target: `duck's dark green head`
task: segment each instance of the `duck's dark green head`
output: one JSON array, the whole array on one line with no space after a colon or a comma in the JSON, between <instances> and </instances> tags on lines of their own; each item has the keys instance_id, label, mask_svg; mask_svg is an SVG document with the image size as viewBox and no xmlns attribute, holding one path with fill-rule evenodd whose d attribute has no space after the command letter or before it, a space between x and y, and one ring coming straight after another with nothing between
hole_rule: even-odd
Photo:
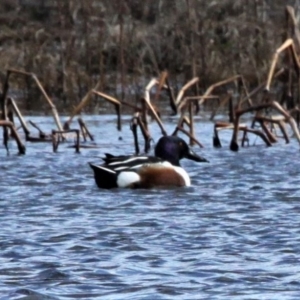
<instances>
[{"instance_id":1,"label":"duck's dark green head","mask_svg":"<svg viewBox=\"0 0 300 300\"><path fill-rule=\"evenodd\" d=\"M159 140L155 147L155 156L167 161L176 166L180 165L179 161L183 158L185 158L199 162L207 162L207 160L194 152L182 138L175 136L164 136L159 139Z\"/></svg>"}]
</instances>

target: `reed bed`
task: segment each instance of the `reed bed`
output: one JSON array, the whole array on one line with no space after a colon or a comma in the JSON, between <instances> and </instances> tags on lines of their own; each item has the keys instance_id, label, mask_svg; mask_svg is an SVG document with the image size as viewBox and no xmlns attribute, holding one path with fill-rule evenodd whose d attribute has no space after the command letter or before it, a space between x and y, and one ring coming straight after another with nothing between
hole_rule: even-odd
<instances>
[{"instance_id":1,"label":"reed bed","mask_svg":"<svg viewBox=\"0 0 300 300\"><path fill-rule=\"evenodd\" d=\"M216 1L194 0L176 0L144 1L128 0L124 1L68 0L61 1L43 0L38 1L30 0L3 0L0 4L0 53L2 58L0 62L0 74L4 79L6 70L11 68L30 72L36 74L59 111L70 113L72 109L88 92L98 85L98 89L120 100L135 104L139 101L141 92L152 77L157 77L166 69L170 75L169 80L177 95L179 89L192 78L198 77L200 79L188 93L197 95L202 94L212 84L238 74L243 75L251 90L264 80L269 69L269 63L273 50L282 43L286 28L286 22L284 11L287 1L278 0L270 1L261 0L257 1L230 0ZM43 111L45 104L36 84L29 77L12 76L11 81L12 92L26 100L19 104L27 111ZM84 110L91 112L99 112L95 98ZM107 111L111 110L111 105L106 105ZM205 102L209 109L211 102Z\"/></svg>"},{"instance_id":2,"label":"reed bed","mask_svg":"<svg viewBox=\"0 0 300 300\"><path fill-rule=\"evenodd\" d=\"M8 152L7 141L11 137L16 140L20 154L25 154L25 148L14 125L14 115L18 117L27 142L51 142L55 153L59 144L75 137L75 151L80 152L81 142L93 141L93 137L82 118L78 119L79 128L74 128L73 118L83 111L95 111L100 105L114 108L117 115L117 130L122 130L122 112L128 111L133 115L131 124L136 154L140 153L137 131L139 127L145 140L144 152L150 152L151 133L148 124L149 116L157 123L163 135L183 133L189 137L190 144L204 147L194 132L194 117L201 110L210 109L213 125L213 146L222 147L218 133L222 130L232 130L230 150L239 151L239 133L242 132L241 146L245 146L250 133L259 136L268 147L279 140L274 127L278 127L287 144L290 140L287 125L300 144L299 126L300 122L300 34L295 7L287 5L282 9L283 23L279 42L263 25L271 25L276 8L280 7L281 1L274 1L272 5L262 1L249 2L227 1L209 3L202 1L159 1L159 7L148 1L145 6L139 7L137 2L129 0L115 6L113 1L104 6L97 1L69 1L61 2L43 1L38 5L29 0L18 2L4 2L0 4L10 15L10 33L21 28L15 23L13 6L24 12L20 21L27 22L22 30L32 32L25 38L10 43L21 47L12 67L11 56L2 61L3 88L0 99L1 111L0 125L3 129L3 142ZM32 135L21 112L37 104L43 112L52 113L56 128L47 134L36 124L29 122L39 133L38 137ZM178 122L173 132L167 132L162 121L165 112L178 116ZM223 109L228 111L228 120L213 122L217 111ZM21 92L32 97L18 105L12 96ZM251 113L253 117L251 127L240 123L241 115ZM69 112L69 118L62 127L58 111ZM10 38L6 35L1 52L9 45ZM29 31L39 25L43 27L36 31ZM143 18L135 14L139 8ZM32 54L25 60L26 51ZM262 40L264 32L266 39Z\"/></svg>"}]
</instances>

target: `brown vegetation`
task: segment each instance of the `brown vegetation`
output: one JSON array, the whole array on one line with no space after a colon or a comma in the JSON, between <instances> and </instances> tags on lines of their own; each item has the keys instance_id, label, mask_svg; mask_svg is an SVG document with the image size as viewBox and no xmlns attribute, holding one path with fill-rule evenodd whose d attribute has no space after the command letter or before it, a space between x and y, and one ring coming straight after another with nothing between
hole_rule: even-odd
<instances>
[{"instance_id":1,"label":"brown vegetation","mask_svg":"<svg viewBox=\"0 0 300 300\"><path fill-rule=\"evenodd\" d=\"M99 83L98 90L134 104L139 100L146 84L152 76L158 77L162 70L168 70L172 86L179 89L192 78L199 77L199 82L190 90L190 94L200 95L212 84L238 74L242 74L250 87L255 87L265 80L274 50L283 42L286 31L284 9L287 4L294 5L296 1L268 0L236 0L211 1L201 0L126 0L122 1L116 0L63 0L1 0L0 5L0 72L4 81L6 70L11 68L27 71L36 74L51 97L59 111L65 110L69 111L73 105L77 105L83 97ZM41 96L36 85L30 78L13 76L11 80L11 92L16 91L23 93L20 98L24 98L23 108L30 110L42 110L41 101L37 101ZM94 109L96 99L89 104L89 109Z\"/></svg>"}]
</instances>

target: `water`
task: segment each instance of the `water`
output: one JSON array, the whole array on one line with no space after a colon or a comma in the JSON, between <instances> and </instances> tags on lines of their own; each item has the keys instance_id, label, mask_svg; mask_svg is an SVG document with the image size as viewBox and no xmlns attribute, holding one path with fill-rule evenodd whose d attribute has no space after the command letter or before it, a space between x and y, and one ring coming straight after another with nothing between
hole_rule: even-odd
<instances>
[{"instance_id":1,"label":"water","mask_svg":"<svg viewBox=\"0 0 300 300\"><path fill-rule=\"evenodd\" d=\"M192 161L182 161L183 166L191 174L192 186L187 188L140 190L100 190L95 186L92 171L86 162L97 162L104 152L119 154L133 152L132 134L129 129L129 118L125 119L122 133L116 131L114 116L85 116L85 121L99 144L99 149L82 149L80 155L65 145L60 145L57 153L53 153L51 144L40 143L36 144L27 143L27 155L18 157L15 143L10 144L11 154L7 157L4 148L0 148L1 170L0 202L0 299L192 299L299 299L300 289L299 267L300 237L299 146L294 139L288 146L282 141L268 149L256 138L251 139L249 148L243 148L237 153L229 152L230 131L221 133L222 149L212 148L212 124L198 120L197 125L197 136L205 146L203 150L195 146L195 151L211 161L207 164L198 164ZM50 132L54 125L50 117L30 117L44 130ZM172 132L176 122L176 118L165 121L168 132ZM161 133L155 124L152 128L152 134L156 141Z\"/></svg>"}]
</instances>

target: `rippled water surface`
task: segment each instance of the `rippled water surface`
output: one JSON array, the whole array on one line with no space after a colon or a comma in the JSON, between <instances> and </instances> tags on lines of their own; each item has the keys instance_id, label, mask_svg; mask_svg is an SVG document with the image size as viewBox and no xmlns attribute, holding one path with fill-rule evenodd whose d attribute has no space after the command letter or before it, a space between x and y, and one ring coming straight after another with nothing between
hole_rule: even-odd
<instances>
[{"instance_id":1,"label":"rippled water surface","mask_svg":"<svg viewBox=\"0 0 300 300\"><path fill-rule=\"evenodd\" d=\"M282 140L275 147L267 148L256 138L251 139L249 148L242 148L237 154L229 151L230 132L221 132L223 148L215 150L212 146L213 124L199 119L196 125L198 137L206 148L194 147L195 151L211 161L207 164L199 164L192 161L182 161L183 166L190 174L193 186L186 188L139 190L100 190L95 186L92 171L86 162L98 162L103 153L130 154L134 151L132 134L129 128L129 118L125 119L121 134L115 129L115 116L85 116L85 120L100 147L96 149L82 149L80 155L65 145L60 145L58 153L52 153L52 145L47 143L27 144L27 155L18 157L15 143L10 144L11 153L8 157L2 145L0 149L0 168L1 172L0 199L0 299L223 299L299 299L300 289L299 263L300 257L300 232L299 145L293 140L287 146ZM51 117L31 117L43 130L50 131L54 126ZM173 131L177 119L165 120L169 133ZM155 141L161 135L156 125L151 130Z\"/></svg>"}]
</instances>

